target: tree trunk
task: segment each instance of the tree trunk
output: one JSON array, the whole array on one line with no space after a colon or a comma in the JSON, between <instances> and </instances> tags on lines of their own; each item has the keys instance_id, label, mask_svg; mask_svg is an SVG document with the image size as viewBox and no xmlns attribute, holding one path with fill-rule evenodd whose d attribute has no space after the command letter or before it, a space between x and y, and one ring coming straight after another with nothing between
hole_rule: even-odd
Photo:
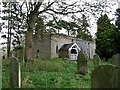
<instances>
[{"instance_id":1,"label":"tree trunk","mask_svg":"<svg viewBox=\"0 0 120 90\"><path fill-rule=\"evenodd\" d=\"M10 57L11 45L11 27L9 27L13 24L12 23L11 19L8 19L8 31L7 44L7 56L8 60ZM9 11L11 11L11 7L11 2L9 2ZM11 12L9 14L8 12L8 17L12 17L12 16Z\"/></svg>"},{"instance_id":2,"label":"tree trunk","mask_svg":"<svg viewBox=\"0 0 120 90\"><path fill-rule=\"evenodd\" d=\"M30 15L29 15L27 23L28 23L28 29L26 33L25 46L25 62L28 60L32 60L33 58L33 32L35 28L35 22L37 21L38 17L38 12L36 11L31 11Z\"/></svg>"},{"instance_id":3,"label":"tree trunk","mask_svg":"<svg viewBox=\"0 0 120 90\"><path fill-rule=\"evenodd\" d=\"M43 40L43 36L45 29L45 27L43 19L39 16L35 29L35 35L34 36L38 37L35 39L39 39L40 41Z\"/></svg>"},{"instance_id":4,"label":"tree trunk","mask_svg":"<svg viewBox=\"0 0 120 90\"><path fill-rule=\"evenodd\" d=\"M26 40L25 45L25 62L28 60L32 60L33 58L33 32L34 31L30 30L26 32L26 37L25 42Z\"/></svg>"}]
</instances>

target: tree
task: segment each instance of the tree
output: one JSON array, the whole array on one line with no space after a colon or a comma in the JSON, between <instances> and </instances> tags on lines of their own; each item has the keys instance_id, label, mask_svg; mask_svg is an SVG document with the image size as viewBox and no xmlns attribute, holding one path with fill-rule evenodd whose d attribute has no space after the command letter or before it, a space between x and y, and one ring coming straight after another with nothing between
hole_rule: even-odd
<instances>
[{"instance_id":1,"label":"tree","mask_svg":"<svg viewBox=\"0 0 120 90\"><path fill-rule=\"evenodd\" d=\"M120 8L116 9L116 14L115 12L116 18L115 24L116 26L116 33L114 42L116 47L116 52L119 53L120 53Z\"/></svg>"},{"instance_id":2,"label":"tree","mask_svg":"<svg viewBox=\"0 0 120 90\"><path fill-rule=\"evenodd\" d=\"M100 57L101 58L106 58L106 60L107 60L112 57L112 56L115 52L115 47L114 49L115 46L113 42L114 40L115 30L113 29L114 25L110 23L110 19L108 18L107 14L103 14L105 15L100 15L102 16L98 19L97 24L97 30L96 37L97 35L96 44L96 52Z\"/></svg>"},{"instance_id":3,"label":"tree","mask_svg":"<svg viewBox=\"0 0 120 90\"><path fill-rule=\"evenodd\" d=\"M92 37L88 29L89 25L90 26L88 22L87 17L83 14L82 13L82 18L78 21L80 24L80 26L77 31L78 33L77 32L77 37L78 37L85 40L92 41Z\"/></svg>"},{"instance_id":4,"label":"tree","mask_svg":"<svg viewBox=\"0 0 120 90\"><path fill-rule=\"evenodd\" d=\"M77 23L72 21L68 21L70 22L63 20L59 20L58 22L60 27L61 27L67 30L68 34L67 35L69 36L77 34L75 32L77 31L78 27L79 27L81 26L77 25Z\"/></svg>"},{"instance_id":5,"label":"tree","mask_svg":"<svg viewBox=\"0 0 120 90\"><path fill-rule=\"evenodd\" d=\"M1 26L6 29L8 29L7 34L8 35L2 35L2 38L6 38L7 40L7 58L11 57L10 56L11 46L12 44L15 48L16 45L18 47L19 45L20 47L23 41L23 39L22 41L23 37L25 26L24 19L22 18L25 18L20 15L20 10L21 6L17 3L19 2L2 2L4 9L2 11L3 16L0 18L4 21L3 25ZM8 22L6 25L5 21L6 22Z\"/></svg>"},{"instance_id":6,"label":"tree","mask_svg":"<svg viewBox=\"0 0 120 90\"><path fill-rule=\"evenodd\" d=\"M57 21L55 20L56 21L52 20L49 20L51 21L47 22L46 26L47 26L51 27L48 29L51 33L51 31L55 32L57 30L55 29L59 30L63 29L62 28L66 30L67 30L67 34L68 36L72 36L80 38L85 40L92 41L92 37L88 29L89 25L88 22L87 17L83 14L80 20L80 17L79 19L74 21L75 20L71 21L67 21L62 19ZM77 19L73 16L72 17L73 19Z\"/></svg>"}]
</instances>

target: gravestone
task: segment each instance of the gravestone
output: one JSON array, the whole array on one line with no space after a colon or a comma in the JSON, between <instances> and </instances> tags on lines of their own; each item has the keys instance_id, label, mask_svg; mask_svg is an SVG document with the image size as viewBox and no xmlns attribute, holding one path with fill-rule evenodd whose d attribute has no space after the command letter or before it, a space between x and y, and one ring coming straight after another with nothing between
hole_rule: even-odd
<instances>
[{"instance_id":1,"label":"gravestone","mask_svg":"<svg viewBox=\"0 0 120 90\"><path fill-rule=\"evenodd\" d=\"M14 53L12 53L12 56L10 62L10 84L11 88L20 88L21 85L20 80L20 65L19 61L14 55Z\"/></svg>"},{"instance_id":2,"label":"gravestone","mask_svg":"<svg viewBox=\"0 0 120 90\"><path fill-rule=\"evenodd\" d=\"M118 75L119 73L118 78L119 82L118 80L119 87L120 89L120 54L117 54L113 55L113 57L111 59L112 64L119 69Z\"/></svg>"},{"instance_id":3,"label":"gravestone","mask_svg":"<svg viewBox=\"0 0 120 90\"><path fill-rule=\"evenodd\" d=\"M117 54L113 55L113 57L111 59L112 64L119 68L120 68L120 54Z\"/></svg>"},{"instance_id":4,"label":"gravestone","mask_svg":"<svg viewBox=\"0 0 120 90\"><path fill-rule=\"evenodd\" d=\"M77 71L78 69L77 73L84 75L88 72L87 65L87 60L85 56L81 50L79 54L78 53L77 66Z\"/></svg>"},{"instance_id":5,"label":"gravestone","mask_svg":"<svg viewBox=\"0 0 120 90\"><path fill-rule=\"evenodd\" d=\"M91 78L91 87L94 88L118 88L118 69L115 67L111 65L99 65L98 67L94 67L96 68L92 71Z\"/></svg>"},{"instance_id":6,"label":"gravestone","mask_svg":"<svg viewBox=\"0 0 120 90\"><path fill-rule=\"evenodd\" d=\"M94 55L93 61L94 67L97 67L99 65L100 59L98 55Z\"/></svg>"}]
</instances>

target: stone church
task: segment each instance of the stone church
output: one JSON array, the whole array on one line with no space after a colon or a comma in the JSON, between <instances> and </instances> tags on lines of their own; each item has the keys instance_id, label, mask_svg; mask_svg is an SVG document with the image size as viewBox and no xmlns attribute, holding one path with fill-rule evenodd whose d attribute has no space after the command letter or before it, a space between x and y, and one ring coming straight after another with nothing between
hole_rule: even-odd
<instances>
[{"instance_id":1,"label":"stone church","mask_svg":"<svg viewBox=\"0 0 120 90\"><path fill-rule=\"evenodd\" d=\"M70 49L69 50L71 49L69 48L77 48L76 50L78 49L77 55L80 50L83 51L83 52L86 56L87 58L92 59L95 53L95 43L93 42L87 41L77 38L69 36L68 36L61 34L50 34L46 33L39 36L40 35L34 35L33 42L34 40L33 45L33 54L34 58L51 58L60 57L60 53L59 52L61 49L62 48L65 46L68 48L66 50ZM73 51L72 52L74 53L74 50L72 49ZM65 52L65 49L64 50Z\"/></svg>"}]
</instances>

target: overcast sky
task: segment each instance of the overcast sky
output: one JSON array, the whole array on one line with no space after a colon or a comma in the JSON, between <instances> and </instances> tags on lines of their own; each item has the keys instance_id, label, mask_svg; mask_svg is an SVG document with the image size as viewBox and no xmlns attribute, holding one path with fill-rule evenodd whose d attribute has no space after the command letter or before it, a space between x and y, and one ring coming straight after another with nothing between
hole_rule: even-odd
<instances>
[{"instance_id":1,"label":"overcast sky","mask_svg":"<svg viewBox=\"0 0 120 90\"><path fill-rule=\"evenodd\" d=\"M91 28L89 29L92 35L95 36L95 33L96 33L96 28L98 27L96 26L95 19L93 19L93 17L91 17L91 21L90 20ZM110 19L113 19L115 17L114 14L116 10L118 7L119 6L120 9L120 3L119 3L119 5L118 5L118 3L117 3L119 1L120 2L120 0L116 0L116 5L113 6L111 11L112 11L108 16L109 16ZM3 33L0 33L0 43L3 42L6 40L1 38L1 36ZM2 9L2 6L0 5L0 11ZM94 1L94 0L86 0L86 1ZM0 45L0 49L3 45ZM2 2L2 0L0 0L0 2ZM20 0L20 1L24 1L24 0ZM73 0L71 0L72 2ZM109 10L107 10L108 12ZM8 1L9 1L9 0ZM11 0L10 0L11 1ZM13 1L14 1L14 0ZM28 0L29 1L29 0ZM84 1L84 0L83 1ZM0 20L1 21L1 20Z\"/></svg>"}]
</instances>

